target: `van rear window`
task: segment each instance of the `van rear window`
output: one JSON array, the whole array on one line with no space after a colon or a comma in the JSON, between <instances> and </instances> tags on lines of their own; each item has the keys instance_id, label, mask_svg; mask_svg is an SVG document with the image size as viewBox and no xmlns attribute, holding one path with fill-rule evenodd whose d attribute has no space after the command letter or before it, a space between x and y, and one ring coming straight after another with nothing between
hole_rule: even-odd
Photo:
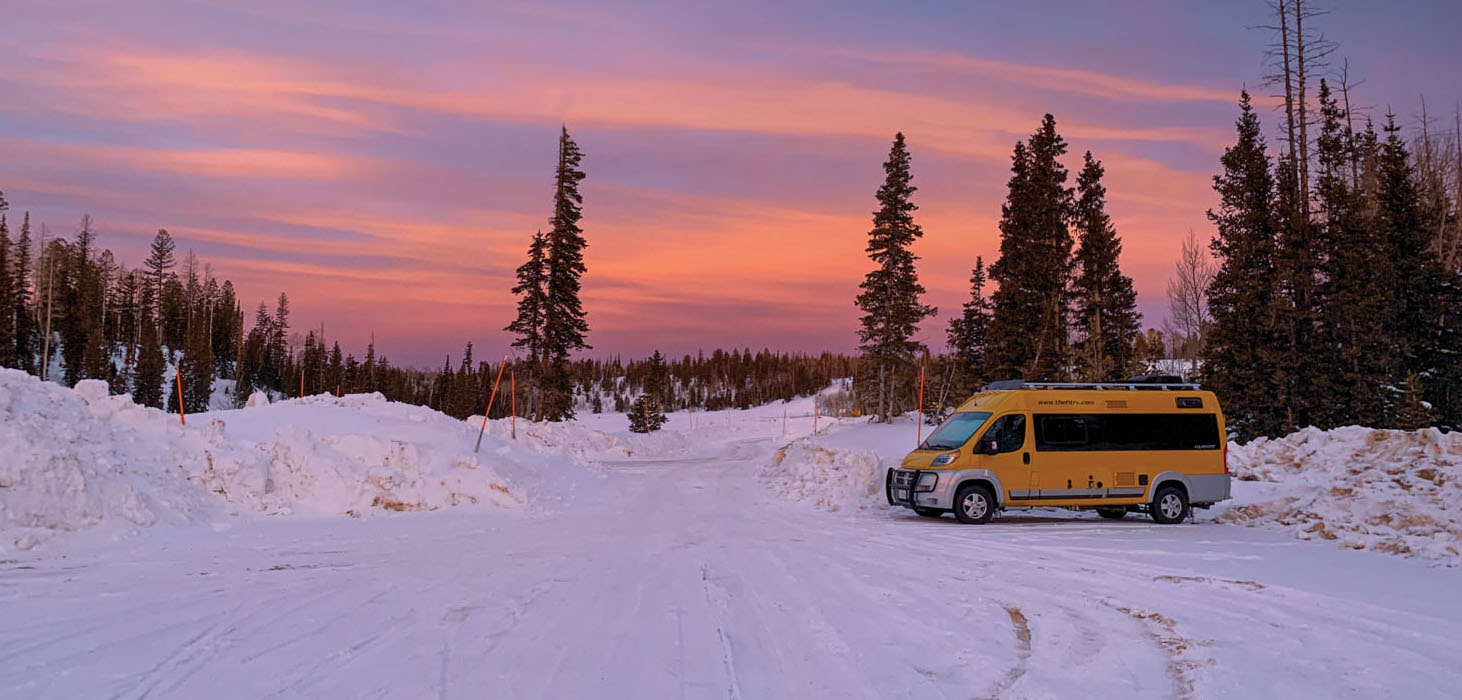
<instances>
[{"instance_id":1,"label":"van rear window","mask_svg":"<svg viewBox=\"0 0 1462 700\"><path fill-rule=\"evenodd\" d=\"M1035 419L1036 450L1041 451L1095 451L1216 450L1221 448L1216 416L1212 414L1036 414Z\"/></svg>"}]
</instances>

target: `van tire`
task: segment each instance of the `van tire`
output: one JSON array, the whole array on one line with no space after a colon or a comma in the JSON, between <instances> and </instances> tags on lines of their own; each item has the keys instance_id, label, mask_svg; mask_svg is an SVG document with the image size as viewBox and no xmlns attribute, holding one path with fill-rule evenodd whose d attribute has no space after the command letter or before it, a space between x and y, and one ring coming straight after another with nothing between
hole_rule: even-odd
<instances>
[{"instance_id":1,"label":"van tire","mask_svg":"<svg viewBox=\"0 0 1462 700\"><path fill-rule=\"evenodd\" d=\"M1124 507L1099 507L1095 509L1097 513L1102 518L1115 520L1124 518L1128 510Z\"/></svg>"},{"instance_id":2,"label":"van tire","mask_svg":"<svg viewBox=\"0 0 1462 700\"><path fill-rule=\"evenodd\" d=\"M917 515L928 518L940 518L946 511L937 508L915 507L912 509Z\"/></svg>"},{"instance_id":3,"label":"van tire","mask_svg":"<svg viewBox=\"0 0 1462 700\"><path fill-rule=\"evenodd\" d=\"M986 524L993 518L996 507L993 495L987 487L979 484L967 484L959 489L955 495L953 512L955 516L962 524Z\"/></svg>"},{"instance_id":4,"label":"van tire","mask_svg":"<svg viewBox=\"0 0 1462 700\"><path fill-rule=\"evenodd\" d=\"M1160 524L1174 524L1181 523L1190 514L1190 505L1186 495L1183 490L1174 486L1164 486L1158 490L1150 508L1150 513L1154 521Z\"/></svg>"}]
</instances>

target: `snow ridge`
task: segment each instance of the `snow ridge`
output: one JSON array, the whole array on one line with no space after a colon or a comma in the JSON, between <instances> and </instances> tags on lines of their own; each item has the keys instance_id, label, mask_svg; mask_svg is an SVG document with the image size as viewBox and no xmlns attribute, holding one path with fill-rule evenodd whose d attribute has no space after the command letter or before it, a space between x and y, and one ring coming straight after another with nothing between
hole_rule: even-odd
<instances>
[{"instance_id":1,"label":"snow ridge","mask_svg":"<svg viewBox=\"0 0 1462 700\"><path fill-rule=\"evenodd\" d=\"M1462 562L1458 549L1462 534L1462 433L1427 429L1415 431L1383 430L1349 426L1326 431L1308 428L1276 440L1260 439L1244 445L1230 445L1229 464L1238 480L1234 486L1239 502L1218 515L1219 522L1289 528L1300 538L1333 540L1348 548L1376 550L1454 566Z\"/></svg>"}]
</instances>

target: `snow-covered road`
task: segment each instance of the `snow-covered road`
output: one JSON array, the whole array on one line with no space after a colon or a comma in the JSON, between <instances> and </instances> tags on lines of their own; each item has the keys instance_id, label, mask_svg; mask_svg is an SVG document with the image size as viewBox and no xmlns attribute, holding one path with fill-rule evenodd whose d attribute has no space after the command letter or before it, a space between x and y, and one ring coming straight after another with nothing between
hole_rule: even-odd
<instances>
[{"instance_id":1,"label":"snow-covered road","mask_svg":"<svg viewBox=\"0 0 1462 700\"><path fill-rule=\"evenodd\" d=\"M219 533L196 527L157 527L117 543L83 538L0 560L0 698L391 697L395 698L678 697L1451 697L1462 685L1461 572L1374 553L1350 551L1260 530L1212 524L1157 526L1144 519L1113 522L1073 517L1011 515L978 528L897 513L825 513L775 499L753 476L778 444L765 439L723 443L695 459L602 462L603 488L546 512L455 510L371 518L269 518Z\"/></svg>"}]
</instances>

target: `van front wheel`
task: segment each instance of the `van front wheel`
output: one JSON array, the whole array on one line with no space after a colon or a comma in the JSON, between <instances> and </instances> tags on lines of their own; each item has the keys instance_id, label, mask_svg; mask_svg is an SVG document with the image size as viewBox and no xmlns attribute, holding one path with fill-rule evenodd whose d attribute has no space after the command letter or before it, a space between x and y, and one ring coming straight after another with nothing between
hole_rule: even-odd
<instances>
[{"instance_id":1,"label":"van front wheel","mask_svg":"<svg viewBox=\"0 0 1462 700\"><path fill-rule=\"evenodd\" d=\"M961 488L955 496L954 509L955 516L961 523L970 524L986 524L994 517L995 505L994 499L989 489L977 484L971 484Z\"/></svg>"},{"instance_id":2,"label":"van front wheel","mask_svg":"<svg viewBox=\"0 0 1462 700\"><path fill-rule=\"evenodd\" d=\"M1174 524L1182 522L1189 514L1190 508L1187 498L1181 489L1171 486L1166 486L1159 490L1151 506L1151 515L1154 521L1160 524Z\"/></svg>"}]
</instances>

